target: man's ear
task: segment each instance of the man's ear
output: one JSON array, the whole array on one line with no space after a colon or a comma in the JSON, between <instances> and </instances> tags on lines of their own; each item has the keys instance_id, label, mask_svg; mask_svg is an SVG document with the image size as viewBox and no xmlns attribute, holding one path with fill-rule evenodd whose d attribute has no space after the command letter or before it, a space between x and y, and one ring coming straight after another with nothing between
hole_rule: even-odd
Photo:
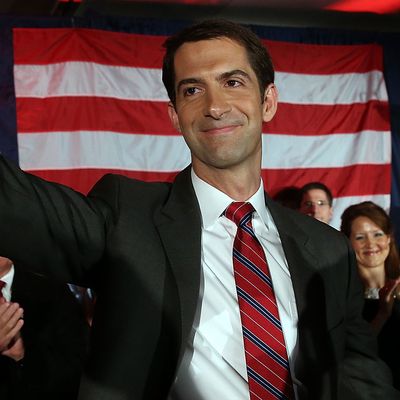
<instances>
[{"instance_id":1,"label":"man's ear","mask_svg":"<svg viewBox=\"0 0 400 400\"><path fill-rule=\"evenodd\" d=\"M267 122L271 121L275 114L277 110L278 100L278 92L276 86L272 83L267 86L267 87L264 92L263 113L263 122Z\"/></svg>"},{"instance_id":2,"label":"man's ear","mask_svg":"<svg viewBox=\"0 0 400 400\"><path fill-rule=\"evenodd\" d=\"M328 224L330 222L333 216L333 208L331 205L329 213L329 219Z\"/></svg>"},{"instance_id":3,"label":"man's ear","mask_svg":"<svg viewBox=\"0 0 400 400\"><path fill-rule=\"evenodd\" d=\"M168 104L168 111L169 117L175 129L179 132L181 132L180 124L179 123L179 119L174 106L171 101Z\"/></svg>"}]
</instances>

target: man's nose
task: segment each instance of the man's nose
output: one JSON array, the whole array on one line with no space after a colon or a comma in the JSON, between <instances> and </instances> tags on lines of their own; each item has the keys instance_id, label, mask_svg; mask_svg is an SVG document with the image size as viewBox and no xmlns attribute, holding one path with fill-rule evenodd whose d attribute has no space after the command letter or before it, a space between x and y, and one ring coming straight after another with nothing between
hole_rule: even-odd
<instances>
[{"instance_id":1,"label":"man's nose","mask_svg":"<svg viewBox=\"0 0 400 400\"><path fill-rule=\"evenodd\" d=\"M231 111L231 106L224 95L221 90L215 89L209 89L206 94L205 115L217 120L222 118Z\"/></svg>"},{"instance_id":2,"label":"man's nose","mask_svg":"<svg viewBox=\"0 0 400 400\"><path fill-rule=\"evenodd\" d=\"M313 215L315 215L317 210L317 205L313 203L313 205L312 203L309 207L309 212Z\"/></svg>"}]
</instances>

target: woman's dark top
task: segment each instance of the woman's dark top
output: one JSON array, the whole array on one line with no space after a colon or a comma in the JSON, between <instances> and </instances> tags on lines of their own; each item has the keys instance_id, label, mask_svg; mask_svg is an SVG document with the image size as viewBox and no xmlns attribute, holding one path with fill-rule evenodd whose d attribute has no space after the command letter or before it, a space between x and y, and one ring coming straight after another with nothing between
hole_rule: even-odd
<instances>
[{"instance_id":1,"label":"woman's dark top","mask_svg":"<svg viewBox=\"0 0 400 400\"><path fill-rule=\"evenodd\" d=\"M398 389L400 389L400 313L400 300L395 300L390 318L386 322L378 336L378 340L379 354L382 360L385 361L392 371L394 386ZM379 308L379 299L365 299L365 302L363 312L363 317L369 322L373 320L377 313Z\"/></svg>"}]
</instances>

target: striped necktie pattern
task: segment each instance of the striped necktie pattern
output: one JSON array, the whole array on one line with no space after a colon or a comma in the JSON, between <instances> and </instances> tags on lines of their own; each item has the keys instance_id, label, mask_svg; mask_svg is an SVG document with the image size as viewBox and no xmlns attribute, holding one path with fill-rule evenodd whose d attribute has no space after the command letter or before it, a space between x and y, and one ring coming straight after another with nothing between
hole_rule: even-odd
<instances>
[{"instance_id":1,"label":"striped necktie pattern","mask_svg":"<svg viewBox=\"0 0 400 400\"><path fill-rule=\"evenodd\" d=\"M269 269L263 249L255 234L252 226L253 206L246 202L233 202L225 211L224 215L235 223L238 227L233 246L233 265L242 325L249 388L251 400L259 400L294 399L293 386L291 379L287 353L276 301Z\"/></svg>"}]
</instances>

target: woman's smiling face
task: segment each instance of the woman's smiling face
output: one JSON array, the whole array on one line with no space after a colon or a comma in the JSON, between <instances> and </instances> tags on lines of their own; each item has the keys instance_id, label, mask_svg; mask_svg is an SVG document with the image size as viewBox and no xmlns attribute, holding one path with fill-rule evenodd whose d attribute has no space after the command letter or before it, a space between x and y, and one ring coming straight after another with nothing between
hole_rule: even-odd
<instances>
[{"instance_id":1,"label":"woman's smiling face","mask_svg":"<svg viewBox=\"0 0 400 400\"><path fill-rule=\"evenodd\" d=\"M350 240L356 255L359 266L366 268L375 268L380 267L384 268L384 263L389 253L390 247L390 236L386 234L383 230L370 219L364 216L358 217L352 222Z\"/></svg>"}]
</instances>

